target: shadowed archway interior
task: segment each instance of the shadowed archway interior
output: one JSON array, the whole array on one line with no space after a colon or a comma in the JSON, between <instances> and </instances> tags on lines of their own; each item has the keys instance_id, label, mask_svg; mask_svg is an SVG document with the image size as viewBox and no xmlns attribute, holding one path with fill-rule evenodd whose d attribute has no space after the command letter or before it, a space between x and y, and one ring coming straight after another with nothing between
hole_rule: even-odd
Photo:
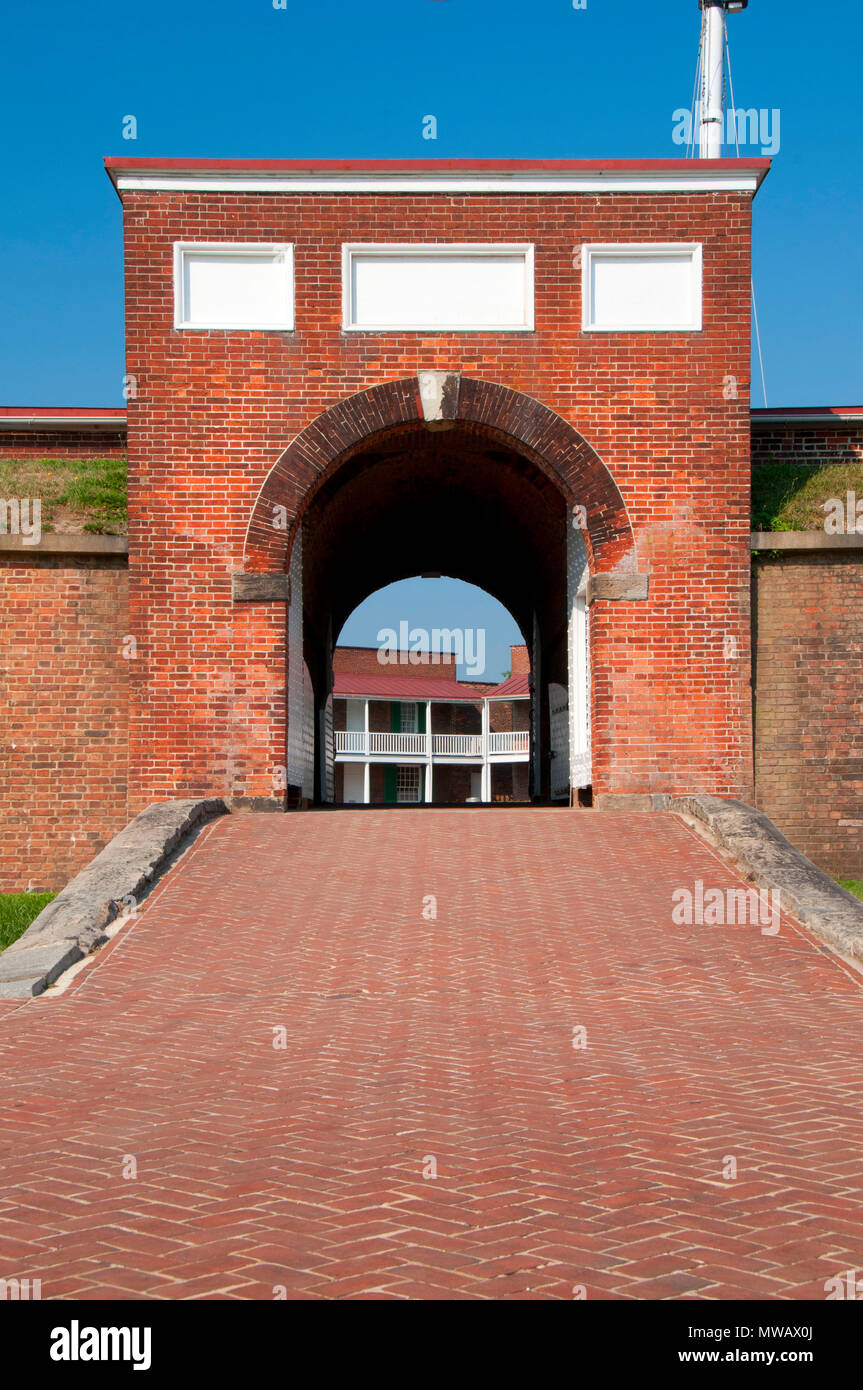
<instances>
[{"instance_id":1,"label":"shadowed archway interior","mask_svg":"<svg viewBox=\"0 0 863 1390\"><path fill-rule=\"evenodd\" d=\"M567 682L566 547L567 505L560 487L534 463L468 423L405 426L372 441L329 474L316 491L303 517L303 578L304 650L319 710L332 687L332 641L350 614L368 595L390 583L418 574L443 575L468 581L487 591L510 611L530 649L536 624L542 686L549 681ZM540 749L547 750L547 711L538 702ZM547 794L548 755L542 751L539 794Z\"/></svg>"}]
</instances>

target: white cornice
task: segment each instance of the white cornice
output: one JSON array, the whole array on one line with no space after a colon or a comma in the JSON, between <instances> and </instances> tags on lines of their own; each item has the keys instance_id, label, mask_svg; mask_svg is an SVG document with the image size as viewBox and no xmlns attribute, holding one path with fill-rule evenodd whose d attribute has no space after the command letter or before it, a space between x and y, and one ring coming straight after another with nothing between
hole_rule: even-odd
<instances>
[{"instance_id":1,"label":"white cornice","mask_svg":"<svg viewBox=\"0 0 863 1390\"><path fill-rule=\"evenodd\" d=\"M88 431L122 431L126 429L126 415L108 417L102 416L87 417L78 415L62 416L46 416L22 414L18 416L4 415L0 417L0 432L8 430L21 431L25 430L47 432L71 430Z\"/></svg>"},{"instance_id":2,"label":"white cornice","mask_svg":"<svg viewBox=\"0 0 863 1390\"><path fill-rule=\"evenodd\" d=\"M679 171L618 170L605 173L593 171L482 172L336 173L299 174L293 173L166 171L117 171L115 180L118 191L180 191L218 193L337 194L557 194L757 192L764 171L737 168L700 170L699 161L681 162Z\"/></svg>"},{"instance_id":3,"label":"white cornice","mask_svg":"<svg viewBox=\"0 0 863 1390\"><path fill-rule=\"evenodd\" d=\"M775 411L777 412L752 413L751 422L753 428L767 428L779 425L790 425L800 428L818 424L863 424L863 411L837 411L828 412L816 412L808 413Z\"/></svg>"}]
</instances>

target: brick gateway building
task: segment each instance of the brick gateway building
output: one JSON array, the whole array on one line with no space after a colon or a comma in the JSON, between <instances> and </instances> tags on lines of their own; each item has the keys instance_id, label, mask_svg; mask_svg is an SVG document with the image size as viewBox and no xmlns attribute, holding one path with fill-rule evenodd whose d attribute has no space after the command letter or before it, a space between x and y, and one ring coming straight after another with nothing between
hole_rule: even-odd
<instances>
[{"instance_id":1,"label":"brick gateway building","mask_svg":"<svg viewBox=\"0 0 863 1390\"><path fill-rule=\"evenodd\" d=\"M624 795L701 790L753 799L749 595L750 204L770 161L324 162L111 159L105 162L123 203L126 277L131 631L138 648L130 667L129 814L160 798L220 794L240 803L278 806L325 798L334 639L351 610L372 591L409 574L444 573L478 584L510 609L532 654L533 794L560 797L590 787L599 805Z\"/></svg>"}]
</instances>

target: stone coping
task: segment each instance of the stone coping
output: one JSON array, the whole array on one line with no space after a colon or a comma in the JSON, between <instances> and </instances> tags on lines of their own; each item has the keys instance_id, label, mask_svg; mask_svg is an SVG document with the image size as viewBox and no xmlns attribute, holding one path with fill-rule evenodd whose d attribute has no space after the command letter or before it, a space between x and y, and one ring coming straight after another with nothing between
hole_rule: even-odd
<instances>
[{"instance_id":1,"label":"stone coping","mask_svg":"<svg viewBox=\"0 0 863 1390\"><path fill-rule=\"evenodd\" d=\"M41 993L75 963L107 942L106 928L125 910L134 909L204 824L229 811L223 799L156 802L137 816L47 905L18 940L0 954L0 998L24 998Z\"/></svg>"},{"instance_id":2,"label":"stone coping","mask_svg":"<svg viewBox=\"0 0 863 1390\"><path fill-rule=\"evenodd\" d=\"M44 533L38 544L26 544L24 535L0 534L0 552L18 552L24 557L31 555L36 558L46 554L101 555L117 555L128 556L129 544L127 536L84 533L67 534Z\"/></svg>"},{"instance_id":3,"label":"stone coping","mask_svg":"<svg viewBox=\"0 0 863 1390\"><path fill-rule=\"evenodd\" d=\"M45 533L37 545L25 544L22 535L0 535L0 552L16 552L37 557L44 554L103 555L129 555L128 536L83 533L71 534ZM801 531L797 532L753 532L750 536L750 546L753 551L767 550L800 551L863 550L863 534L831 534L821 531ZM269 575L239 575L234 575L234 598L262 598L253 586L275 581L286 585L286 577ZM646 576L629 576L629 582L639 581L645 589L645 593L621 595L627 597L646 597ZM597 593L595 597L618 597L618 595ZM288 593L280 590L277 596L284 599ZM248 585L249 593L243 591L243 585Z\"/></svg>"},{"instance_id":4,"label":"stone coping","mask_svg":"<svg viewBox=\"0 0 863 1390\"><path fill-rule=\"evenodd\" d=\"M859 968L863 968L863 902L841 887L792 845L763 813L742 802L705 795L663 797L666 809L696 823L697 828L706 830L709 838L730 857L742 874L757 886L778 891L782 909L794 917L839 954Z\"/></svg>"},{"instance_id":5,"label":"stone coping","mask_svg":"<svg viewBox=\"0 0 863 1390\"><path fill-rule=\"evenodd\" d=\"M797 531L793 532L757 532L750 534L751 550L810 551L853 550L863 550L863 534L829 534L823 531Z\"/></svg>"}]
</instances>

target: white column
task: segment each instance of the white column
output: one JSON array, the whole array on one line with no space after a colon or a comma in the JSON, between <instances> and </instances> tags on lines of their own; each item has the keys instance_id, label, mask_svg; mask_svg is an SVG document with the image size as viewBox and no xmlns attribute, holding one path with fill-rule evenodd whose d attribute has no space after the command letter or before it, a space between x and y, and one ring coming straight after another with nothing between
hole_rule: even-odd
<instances>
[{"instance_id":1,"label":"white column","mask_svg":"<svg viewBox=\"0 0 863 1390\"><path fill-rule=\"evenodd\" d=\"M433 800L433 746L432 723L432 703L430 699L426 701L426 764L425 797L426 804Z\"/></svg>"},{"instance_id":2,"label":"white column","mask_svg":"<svg viewBox=\"0 0 863 1390\"><path fill-rule=\"evenodd\" d=\"M481 779L481 798L483 802L491 802L491 771L489 761L489 734L490 730L489 701L485 698L482 703L482 751L483 759Z\"/></svg>"},{"instance_id":3,"label":"white column","mask_svg":"<svg viewBox=\"0 0 863 1390\"><path fill-rule=\"evenodd\" d=\"M363 800L366 805L370 804L370 775L371 765L369 759L370 754L369 741L369 709L370 703L367 697L364 702L364 751L366 760L364 764L364 789Z\"/></svg>"},{"instance_id":4,"label":"white column","mask_svg":"<svg viewBox=\"0 0 863 1390\"><path fill-rule=\"evenodd\" d=\"M725 31L725 9L718 0L714 0L702 10L702 68L699 149L700 158L716 159L721 157L723 141L723 87Z\"/></svg>"}]
</instances>

